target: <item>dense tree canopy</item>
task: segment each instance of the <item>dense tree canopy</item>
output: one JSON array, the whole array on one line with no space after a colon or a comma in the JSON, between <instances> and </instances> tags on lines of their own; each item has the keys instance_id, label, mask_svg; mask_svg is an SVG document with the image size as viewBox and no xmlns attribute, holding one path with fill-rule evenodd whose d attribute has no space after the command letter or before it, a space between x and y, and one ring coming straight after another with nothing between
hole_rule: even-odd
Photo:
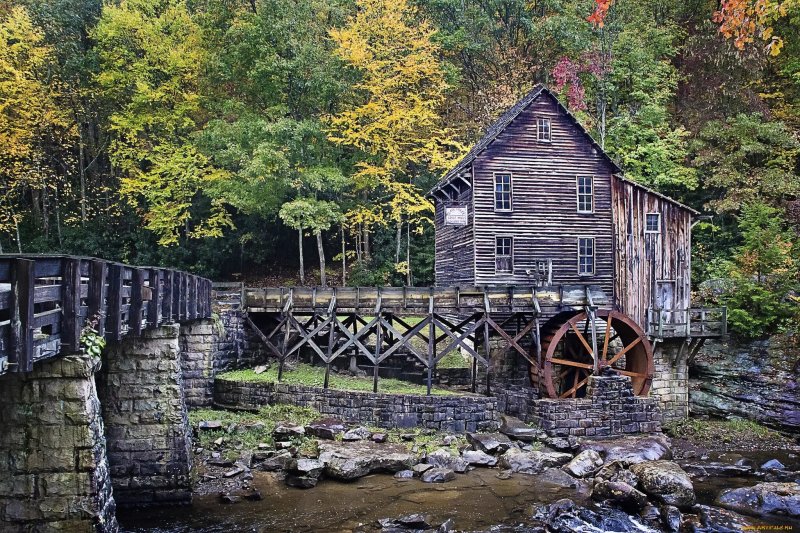
<instances>
[{"instance_id":1,"label":"dense tree canopy","mask_svg":"<svg viewBox=\"0 0 800 533\"><path fill-rule=\"evenodd\" d=\"M245 276L255 281L288 282L301 270L304 282L346 280L352 283L430 283L432 279L432 206L423 194L497 116L538 82L550 85L629 176L714 216L695 227L694 282L715 279L697 295L730 305L732 321L748 335L796 327L800 214L800 2L793 0L291 0L0 0L0 245L2 251L82 253L143 264L169 264L216 277ZM736 310L758 309L754 323L737 314ZM307 265L320 271L306 277Z\"/></svg>"}]
</instances>

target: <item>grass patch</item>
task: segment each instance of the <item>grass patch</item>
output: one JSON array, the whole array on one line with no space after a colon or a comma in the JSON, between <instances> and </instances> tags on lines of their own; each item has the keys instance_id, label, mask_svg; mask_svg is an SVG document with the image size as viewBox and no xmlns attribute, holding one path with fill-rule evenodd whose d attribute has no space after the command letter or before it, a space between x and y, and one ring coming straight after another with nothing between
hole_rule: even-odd
<instances>
[{"instance_id":1,"label":"grass patch","mask_svg":"<svg viewBox=\"0 0 800 533\"><path fill-rule=\"evenodd\" d=\"M282 383L320 387L324 386L324 368L305 364L301 364L291 370L285 370L282 377ZM355 377L338 374L331 372L328 386L333 389L361 392L372 392L373 386L372 377ZM218 375L215 379L250 382L264 382L268 383L277 382L278 367L275 365L259 375L252 370L235 370ZM384 393L424 395L427 391L426 386L389 378L380 378L378 384L378 391ZM437 388L433 388L431 392L434 395L457 395L459 392Z\"/></svg>"},{"instance_id":2,"label":"grass patch","mask_svg":"<svg viewBox=\"0 0 800 533\"><path fill-rule=\"evenodd\" d=\"M209 430L195 431L202 448L215 448L214 442L221 437L225 440L225 444L227 448L254 450L261 443L274 444L272 434L276 426L280 423L287 423L305 425L321 417L320 413L313 409L281 404L262 407L257 413L208 409L197 409L189 412L189 421L195 429L201 421L220 421L224 427L219 430ZM302 439L298 439L297 445L303 446Z\"/></svg>"},{"instance_id":3,"label":"grass patch","mask_svg":"<svg viewBox=\"0 0 800 533\"><path fill-rule=\"evenodd\" d=\"M736 443L759 441L769 441L783 438L779 433L756 422L737 418L726 420L706 420L690 418L665 424L663 429L671 437L684 439L691 442L703 444Z\"/></svg>"}]
</instances>

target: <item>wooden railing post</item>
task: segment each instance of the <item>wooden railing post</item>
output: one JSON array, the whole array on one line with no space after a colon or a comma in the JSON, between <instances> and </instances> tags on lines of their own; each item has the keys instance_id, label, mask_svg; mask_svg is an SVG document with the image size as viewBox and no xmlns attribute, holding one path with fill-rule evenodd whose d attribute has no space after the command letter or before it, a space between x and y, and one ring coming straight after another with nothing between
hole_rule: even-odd
<instances>
[{"instance_id":1,"label":"wooden railing post","mask_svg":"<svg viewBox=\"0 0 800 533\"><path fill-rule=\"evenodd\" d=\"M129 328L135 336L140 336L142 332L143 289L144 283L144 270L137 268L133 268L132 272L131 297L129 311Z\"/></svg>"},{"instance_id":2,"label":"wooden railing post","mask_svg":"<svg viewBox=\"0 0 800 533\"><path fill-rule=\"evenodd\" d=\"M90 263L88 299L88 320L97 320L96 329L98 335L105 336L106 320L106 292L107 265L105 261L99 260L92 260Z\"/></svg>"},{"instance_id":3,"label":"wooden railing post","mask_svg":"<svg viewBox=\"0 0 800 533\"><path fill-rule=\"evenodd\" d=\"M122 337L122 304L123 270L123 266L119 264L112 264L109 269L108 280L108 300L106 330L106 336L108 340L115 341L119 341Z\"/></svg>"},{"instance_id":4,"label":"wooden railing post","mask_svg":"<svg viewBox=\"0 0 800 533\"><path fill-rule=\"evenodd\" d=\"M162 321L166 323L170 323L174 322L174 302L173 298L174 282L174 271L170 270L167 270L162 273L163 279L163 287L162 310L161 312L162 316Z\"/></svg>"},{"instance_id":5,"label":"wooden railing post","mask_svg":"<svg viewBox=\"0 0 800 533\"><path fill-rule=\"evenodd\" d=\"M12 288L12 302L11 331L9 356L9 365L17 364L13 369L18 372L31 372L33 367L33 332L35 276L34 271L34 261L25 259L15 259L12 264L11 280Z\"/></svg>"},{"instance_id":6,"label":"wooden railing post","mask_svg":"<svg viewBox=\"0 0 800 533\"><path fill-rule=\"evenodd\" d=\"M150 270L150 279L151 299L148 305L147 314L147 323L148 327L157 327L161 321L162 311L162 297L163 293L162 286L162 270L155 268Z\"/></svg>"},{"instance_id":7,"label":"wooden railing post","mask_svg":"<svg viewBox=\"0 0 800 533\"><path fill-rule=\"evenodd\" d=\"M81 323L80 319L81 295L81 259L65 259L63 263L62 290L62 304L61 341L63 348L71 352L76 353L80 351Z\"/></svg>"}]
</instances>

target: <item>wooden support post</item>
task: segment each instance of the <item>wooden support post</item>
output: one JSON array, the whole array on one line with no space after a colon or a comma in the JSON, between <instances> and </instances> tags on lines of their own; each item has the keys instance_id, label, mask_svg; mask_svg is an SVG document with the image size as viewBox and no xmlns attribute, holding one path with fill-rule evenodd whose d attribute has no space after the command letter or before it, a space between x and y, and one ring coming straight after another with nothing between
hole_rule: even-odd
<instances>
[{"instance_id":1,"label":"wooden support post","mask_svg":"<svg viewBox=\"0 0 800 533\"><path fill-rule=\"evenodd\" d=\"M122 297L123 275L123 266L118 264L112 264L109 269L108 303L107 310L107 327L106 336L108 340L115 341L119 341L122 336Z\"/></svg>"},{"instance_id":2,"label":"wooden support post","mask_svg":"<svg viewBox=\"0 0 800 533\"><path fill-rule=\"evenodd\" d=\"M61 335L62 349L77 354L80 350L81 322L80 318L81 298L81 259L70 259L63 260L62 293L62 314Z\"/></svg>"},{"instance_id":3,"label":"wooden support post","mask_svg":"<svg viewBox=\"0 0 800 533\"><path fill-rule=\"evenodd\" d=\"M188 312L187 312L189 320L194 320L198 318L197 305L198 301L197 297L198 281L197 277L193 275L189 275L189 291Z\"/></svg>"},{"instance_id":4,"label":"wooden support post","mask_svg":"<svg viewBox=\"0 0 800 533\"><path fill-rule=\"evenodd\" d=\"M25 259L14 259L12 264L11 281L12 286L11 319L11 329L9 357L9 365L16 365L14 369L17 372L30 372L33 368L33 338L34 298L35 284L34 261Z\"/></svg>"},{"instance_id":5,"label":"wooden support post","mask_svg":"<svg viewBox=\"0 0 800 533\"><path fill-rule=\"evenodd\" d=\"M96 260L91 260L90 265L88 303L88 320L96 320L96 324L95 328L99 336L105 336L106 318L106 295L107 265L106 261Z\"/></svg>"},{"instance_id":6,"label":"wooden support post","mask_svg":"<svg viewBox=\"0 0 800 533\"><path fill-rule=\"evenodd\" d=\"M382 323L378 320L376 335L375 358L373 370L373 392L376 393L378 392L379 369L379 362L382 349L383 337L383 327Z\"/></svg>"},{"instance_id":7,"label":"wooden support post","mask_svg":"<svg viewBox=\"0 0 800 533\"><path fill-rule=\"evenodd\" d=\"M163 286L162 317L163 322L168 323L174 322L174 301L173 297L174 291L174 271L170 270L166 270L163 274Z\"/></svg>"},{"instance_id":8,"label":"wooden support post","mask_svg":"<svg viewBox=\"0 0 800 533\"><path fill-rule=\"evenodd\" d=\"M473 357L472 360L472 365L471 388L471 392L476 394L477 386L477 376L478 362L477 358Z\"/></svg>"},{"instance_id":9,"label":"wooden support post","mask_svg":"<svg viewBox=\"0 0 800 533\"><path fill-rule=\"evenodd\" d=\"M487 397L491 395L490 369L491 361L491 355L489 335L489 324L491 308L488 294L484 292L484 348L486 360L486 389L485 393Z\"/></svg>"},{"instance_id":10,"label":"wooden support post","mask_svg":"<svg viewBox=\"0 0 800 533\"><path fill-rule=\"evenodd\" d=\"M135 267L132 272L131 297L129 312L129 330L135 335L140 337L142 330L143 289L144 281L144 270Z\"/></svg>"},{"instance_id":11,"label":"wooden support post","mask_svg":"<svg viewBox=\"0 0 800 533\"><path fill-rule=\"evenodd\" d=\"M150 280L151 298L148 304L147 311L147 326L151 328L153 327L157 327L161 320L162 302L161 302L163 293L162 286L162 273L160 269L151 269L149 275Z\"/></svg>"},{"instance_id":12,"label":"wooden support post","mask_svg":"<svg viewBox=\"0 0 800 533\"><path fill-rule=\"evenodd\" d=\"M428 312L429 322L428 350L427 377L427 395L431 396L433 367L435 363L435 341L436 337L435 332L434 316L433 315L434 311L433 288L430 288L429 299L429 308Z\"/></svg>"}]
</instances>

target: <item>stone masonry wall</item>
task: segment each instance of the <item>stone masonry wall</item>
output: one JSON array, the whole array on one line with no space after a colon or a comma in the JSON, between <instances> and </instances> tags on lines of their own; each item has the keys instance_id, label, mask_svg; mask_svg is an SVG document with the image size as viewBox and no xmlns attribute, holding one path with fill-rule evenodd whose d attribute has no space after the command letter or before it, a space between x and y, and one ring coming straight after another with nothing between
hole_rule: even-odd
<instances>
[{"instance_id":1,"label":"stone masonry wall","mask_svg":"<svg viewBox=\"0 0 800 533\"><path fill-rule=\"evenodd\" d=\"M104 369L98 376L98 388L106 428L108 455L115 498L118 505L135 505L169 503L186 503L191 501L190 471L192 462L191 451L191 438L186 405L183 394L179 340L179 326L174 324L144 331L141 337L125 339L108 347Z\"/></svg>"},{"instance_id":2,"label":"stone masonry wall","mask_svg":"<svg viewBox=\"0 0 800 533\"><path fill-rule=\"evenodd\" d=\"M227 337L221 323L213 320L200 320L194 322L181 325L179 343L181 355L181 364L184 387L184 394L187 407L207 407L213 404L213 384L214 378L222 363L227 357L231 342Z\"/></svg>"},{"instance_id":3,"label":"stone masonry wall","mask_svg":"<svg viewBox=\"0 0 800 533\"><path fill-rule=\"evenodd\" d=\"M27 531L112 532L118 531L108 465L100 406L94 376L100 362L90 357L74 355L36 364L30 374L11 373L0 377L0 460L0 529L5 532Z\"/></svg>"},{"instance_id":4,"label":"stone masonry wall","mask_svg":"<svg viewBox=\"0 0 800 533\"><path fill-rule=\"evenodd\" d=\"M644 433L656 433L661 431L662 415L656 398L636 397L633 393L630 377L618 376L593 376L589 379L586 398L552 399L537 399L534 389L515 389L499 392L500 408L505 412L537 425L551 436L558 437L612 437Z\"/></svg>"},{"instance_id":5,"label":"stone masonry wall","mask_svg":"<svg viewBox=\"0 0 800 533\"><path fill-rule=\"evenodd\" d=\"M285 384L245 382L217 379L215 383L214 403L225 408L256 409L265 405L281 403L314 408L324 415L334 416L346 420L388 428L397 427L405 428L422 427L451 432L478 431L492 431L498 428L497 398L491 397L469 396L433 396L363 393Z\"/></svg>"},{"instance_id":6,"label":"stone masonry wall","mask_svg":"<svg viewBox=\"0 0 800 533\"><path fill-rule=\"evenodd\" d=\"M679 420L688 417L689 411L688 356L689 351L685 341L681 339L659 342L654 349L654 365L655 369L649 396L658 399L665 421Z\"/></svg>"}]
</instances>

